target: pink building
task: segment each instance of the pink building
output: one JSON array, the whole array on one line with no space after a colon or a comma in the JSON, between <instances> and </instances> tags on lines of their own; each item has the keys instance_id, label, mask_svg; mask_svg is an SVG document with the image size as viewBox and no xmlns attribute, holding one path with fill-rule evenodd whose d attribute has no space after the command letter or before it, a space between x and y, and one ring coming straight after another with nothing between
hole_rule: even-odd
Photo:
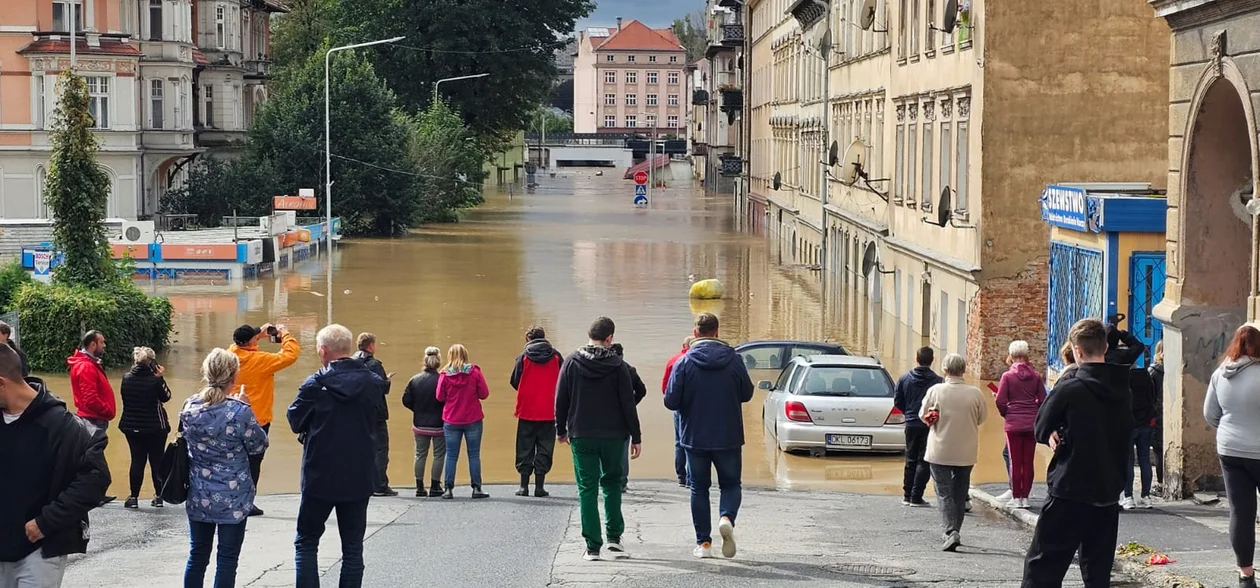
<instances>
[{"instance_id":1,"label":"pink building","mask_svg":"<svg viewBox=\"0 0 1260 588\"><path fill-rule=\"evenodd\" d=\"M574 131L580 133L627 133L656 128L663 134L686 132L686 103L690 98L685 84L686 52L673 32L667 29L653 29L634 19L623 25L619 19L617 28L592 28L579 33L578 51L574 64Z\"/></svg>"}]
</instances>

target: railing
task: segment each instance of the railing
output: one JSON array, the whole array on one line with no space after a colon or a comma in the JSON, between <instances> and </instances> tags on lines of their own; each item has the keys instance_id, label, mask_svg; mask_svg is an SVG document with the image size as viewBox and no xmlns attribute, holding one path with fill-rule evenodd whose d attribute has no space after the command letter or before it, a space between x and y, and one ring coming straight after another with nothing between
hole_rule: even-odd
<instances>
[{"instance_id":1,"label":"railing","mask_svg":"<svg viewBox=\"0 0 1260 588\"><path fill-rule=\"evenodd\" d=\"M721 28L721 44L725 46L734 47L743 46L745 39L745 30L743 24L724 24Z\"/></svg>"},{"instance_id":2,"label":"railing","mask_svg":"<svg viewBox=\"0 0 1260 588\"><path fill-rule=\"evenodd\" d=\"M245 61L244 66L247 74L262 76L268 76L270 72L271 60L264 58L260 59L250 60Z\"/></svg>"},{"instance_id":3,"label":"railing","mask_svg":"<svg viewBox=\"0 0 1260 588\"><path fill-rule=\"evenodd\" d=\"M545 145L588 146L619 146L623 145L632 135L617 133L552 133L548 132L545 137ZM540 133L532 132L526 132L525 137L526 145L537 145L543 138Z\"/></svg>"},{"instance_id":4,"label":"railing","mask_svg":"<svg viewBox=\"0 0 1260 588\"><path fill-rule=\"evenodd\" d=\"M732 154L719 155L720 167L720 174L727 177L736 177L741 175L743 171L742 160L740 156Z\"/></svg>"},{"instance_id":5,"label":"railing","mask_svg":"<svg viewBox=\"0 0 1260 588\"><path fill-rule=\"evenodd\" d=\"M1057 242L1051 242L1049 258L1048 325L1048 337L1047 362L1050 367L1057 369L1064 368L1058 351L1067 340L1068 332L1073 323L1083 318L1104 316L1105 294L1103 287L1103 261L1101 252Z\"/></svg>"},{"instance_id":6,"label":"railing","mask_svg":"<svg viewBox=\"0 0 1260 588\"><path fill-rule=\"evenodd\" d=\"M692 105L702 105L707 106L710 102L710 97L708 91L702 89L693 91L692 100Z\"/></svg>"},{"instance_id":7,"label":"railing","mask_svg":"<svg viewBox=\"0 0 1260 588\"><path fill-rule=\"evenodd\" d=\"M736 88L724 89L720 91L722 100L721 109L724 111L742 110L743 102L743 96L742 89Z\"/></svg>"}]
</instances>

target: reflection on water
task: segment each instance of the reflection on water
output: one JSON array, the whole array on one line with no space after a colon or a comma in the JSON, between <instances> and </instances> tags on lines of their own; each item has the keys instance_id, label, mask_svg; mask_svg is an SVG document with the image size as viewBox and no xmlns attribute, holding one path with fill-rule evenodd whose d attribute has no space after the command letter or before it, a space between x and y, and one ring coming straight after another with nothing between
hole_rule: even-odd
<instances>
[{"instance_id":1,"label":"reflection on water","mask_svg":"<svg viewBox=\"0 0 1260 588\"><path fill-rule=\"evenodd\" d=\"M301 381L320 366L312 346L331 302L333 318L355 331L373 331L379 338L377 358L398 375L391 397L391 483L401 486L412 484L410 414L400 403L402 382L421 367L424 346L463 343L486 374L491 392L486 404L483 469L487 484L517 481L514 469L514 394L507 381L529 325L544 325L552 342L566 354L585 342L586 328L597 315L614 317L627 359L639 369L651 391L639 409L644 431L643 456L632 464L632 478L673 479L672 417L659 401L659 374L691 329L693 312L714 311L722 320L721 337L734 342L766 338L839 340L854 353L875 354L896 374L908 367L921 338L867 303L862 278L845 274L829 283L825 318L820 305L821 289L815 273L775 266L775 243L736 231L728 195L710 197L687 188L659 189L650 210L632 208L629 183L613 177L579 173L545 181L535 193L515 196L493 194L461 223L426 228L405 239L346 242L334 251L332 287L327 286L327 263L312 262L274 277L243 282L158 285L153 290L171 297L176 312L174 342L163 361L175 397L170 412L198 388L199 362L212 347L228 347L232 330L240 324L285 323L303 345L300 362L277 376L276 417L261 483L261 492L297 491L300 448L282 418ZM743 410L747 432L744 472L745 484L900 493L900 457L850 455L819 458L782 454L766 440L761 424L763 391ZM980 481L1002 480L1000 419L995 416L983 429L985 443L975 477ZM113 494L126 495L128 454L125 442L114 429L108 454L114 478ZM722 279L727 300L690 303L688 276ZM572 481L571 461L560 458L550 480ZM63 375L48 378L52 389L68 399L69 384ZM461 463L459 483L467 484L466 463ZM121 371L111 376L117 390Z\"/></svg>"}]
</instances>

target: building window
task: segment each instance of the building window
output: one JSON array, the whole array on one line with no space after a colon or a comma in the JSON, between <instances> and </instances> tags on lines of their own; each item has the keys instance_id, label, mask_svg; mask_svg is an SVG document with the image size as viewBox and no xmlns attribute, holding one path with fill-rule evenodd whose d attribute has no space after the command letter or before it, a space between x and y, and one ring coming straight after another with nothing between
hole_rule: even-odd
<instances>
[{"instance_id":1,"label":"building window","mask_svg":"<svg viewBox=\"0 0 1260 588\"><path fill-rule=\"evenodd\" d=\"M646 115L645 120L647 128L657 128L657 119L656 115Z\"/></svg>"},{"instance_id":2,"label":"building window","mask_svg":"<svg viewBox=\"0 0 1260 588\"><path fill-rule=\"evenodd\" d=\"M110 129L110 114L109 103L110 77L90 76L85 78L89 94L89 112L93 118L94 123L93 128L102 129Z\"/></svg>"},{"instance_id":3,"label":"building window","mask_svg":"<svg viewBox=\"0 0 1260 588\"><path fill-rule=\"evenodd\" d=\"M657 61L657 56L653 55L648 57L649 64L650 63L656 63Z\"/></svg>"},{"instance_id":4,"label":"building window","mask_svg":"<svg viewBox=\"0 0 1260 588\"><path fill-rule=\"evenodd\" d=\"M606 55L605 61L610 63L615 62L615 56L611 54L607 55Z\"/></svg>"},{"instance_id":5,"label":"building window","mask_svg":"<svg viewBox=\"0 0 1260 588\"><path fill-rule=\"evenodd\" d=\"M930 205L933 201L933 197L932 188L933 184L932 171L932 164L933 160L932 153L933 143L932 130L932 126L930 122L925 121L923 125L922 150L923 155L922 160L922 190L921 202L930 209Z\"/></svg>"},{"instance_id":6,"label":"building window","mask_svg":"<svg viewBox=\"0 0 1260 588\"><path fill-rule=\"evenodd\" d=\"M637 105L637 94L625 94L625 104L628 106L633 106Z\"/></svg>"},{"instance_id":7,"label":"building window","mask_svg":"<svg viewBox=\"0 0 1260 588\"><path fill-rule=\"evenodd\" d=\"M216 6L215 11L215 41L218 49L224 49L226 46L226 8L223 6Z\"/></svg>"},{"instance_id":8,"label":"building window","mask_svg":"<svg viewBox=\"0 0 1260 588\"><path fill-rule=\"evenodd\" d=\"M656 106L658 103L658 94L646 94L647 102L647 106Z\"/></svg>"},{"instance_id":9,"label":"building window","mask_svg":"<svg viewBox=\"0 0 1260 588\"><path fill-rule=\"evenodd\" d=\"M626 118L626 128L637 128L637 115L627 115Z\"/></svg>"},{"instance_id":10,"label":"building window","mask_svg":"<svg viewBox=\"0 0 1260 588\"><path fill-rule=\"evenodd\" d=\"M616 106L616 95L612 93L608 93L604 95L604 104L607 106Z\"/></svg>"},{"instance_id":11,"label":"building window","mask_svg":"<svg viewBox=\"0 0 1260 588\"><path fill-rule=\"evenodd\" d=\"M647 84L653 85L658 84L658 72L653 71L649 71L647 74Z\"/></svg>"},{"instance_id":12,"label":"building window","mask_svg":"<svg viewBox=\"0 0 1260 588\"><path fill-rule=\"evenodd\" d=\"M53 5L53 30L69 32L70 28L69 14L71 13L71 7L73 7L74 21L74 29L77 31L83 31L83 9L82 0L54 0Z\"/></svg>"},{"instance_id":13,"label":"building window","mask_svg":"<svg viewBox=\"0 0 1260 588\"><path fill-rule=\"evenodd\" d=\"M636 61L636 56L634 55L628 55L627 58L627 62L630 63L635 63Z\"/></svg>"},{"instance_id":14,"label":"building window","mask_svg":"<svg viewBox=\"0 0 1260 588\"><path fill-rule=\"evenodd\" d=\"M604 119L604 128L614 128L616 125L616 117L613 115L606 115Z\"/></svg>"},{"instance_id":15,"label":"building window","mask_svg":"<svg viewBox=\"0 0 1260 588\"><path fill-rule=\"evenodd\" d=\"M668 106L679 106L679 95L675 94L670 94L668 97Z\"/></svg>"},{"instance_id":16,"label":"building window","mask_svg":"<svg viewBox=\"0 0 1260 588\"><path fill-rule=\"evenodd\" d=\"M918 132L917 125L911 121L908 128L908 141L906 151L906 185L905 198L907 203L915 203L916 162L918 145Z\"/></svg>"},{"instance_id":17,"label":"building window","mask_svg":"<svg viewBox=\"0 0 1260 588\"><path fill-rule=\"evenodd\" d=\"M43 73L33 74L34 92L34 100L32 116L32 122L36 129L40 129L44 128L45 124L46 102L45 87L45 77Z\"/></svg>"},{"instance_id":18,"label":"building window","mask_svg":"<svg viewBox=\"0 0 1260 588\"><path fill-rule=\"evenodd\" d=\"M678 59L678 56L674 55L669 57L669 63L674 64L672 63L677 63Z\"/></svg>"},{"instance_id":19,"label":"building window","mask_svg":"<svg viewBox=\"0 0 1260 588\"><path fill-rule=\"evenodd\" d=\"M188 91L189 85L189 79L185 77L180 79L178 91L179 96L175 106L175 116L174 121L176 126L180 128L187 128L190 126L187 120L189 111L189 95Z\"/></svg>"},{"instance_id":20,"label":"building window","mask_svg":"<svg viewBox=\"0 0 1260 588\"><path fill-rule=\"evenodd\" d=\"M905 178L904 171L905 162L904 157L905 149L904 125L897 125L896 131L895 158L895 168L896 172L895 181L894 200L898 203L902 202L904 193L904 182Z\"/></svg>"},{"instance_id":21,"label":"building window","mask_svg":"<svg viewBox=\"0 0 1260 588\"><path fill-rule=\"evenodd\" d=\"M679 82L679 72L668 72L667 78L668 84L673 85L677 85Z\"/></svg>"},{"instance_id":22,"label":"building window","mask_svg":"<svg viewBox=\"0 0 1260 588\"><path fill-rule=\"evenodd\" d=\"M667 126L670 128L678 128L679 124L679 117L676 115L669 115L667 118Z\"/></svg>"},{"instance_id":23,"label":"building window","mask_svg":"<svg viewBox=\"0 0 1260 588\"><path fill-rule=\"evenodd\" d=\"M968 207L968 121L957 121L957 176L956 197L954 205L954 210L966 211Z\"/></svg>"},{"instance_id":24,"label":"building window","mask_svg":"<svg viewBox=\"0 0 1260 588\"><path fill-rule=\"evenodd\" d=\"M919 33L921 20L921 15L920 10L921 4L920 0L911 0L912 7L911 18L911 25L909 31L910 52L913 57L919 55Z\"/></svg>"},{"instance_id":25,"label":"building window","mask_svg":"<svg viewBox=\"0 0 1260 588\"><path fill-rule=\"evenodd\" d=\"M935 18L935 0L926 0L926 11L925 13L927 22L924 31L924 37L925 41L924 46L925 50L930 54L934 52L935 46L935 33L934 29L937 25Z\"/></svg>"},{"instance_id":26,"label":"building window","mask_svg":"<svg viewBox=\"0 0 1260 588\"><path fill-rule=\"evenodd\" d=\"M174 10L172 21L172 27L173 29L172 40L179 41L185 41L183 33L183 22L181 6L177 1L171 4Z\"/></svg>"},{"instance_id":27,"label":"building window","mask_svg":"<svg viewBox=\"0 0 1260 588\"><path fill-rule=\"evenodd\" d=\"M940 161L939 180L942 188L950 185L950 174L952 170L952 163L950 156L952 152L951 133L950 122L942 122L940 133Z\"/></svg>"},{"instance_id":28,"label":"building window","mask_svg":"<svg viewBox=\"0 0 1260 588\"><path fill-rule=\"evenodd\" d=\"M898 41L898 57L904 59L907 54L907 35L909 16L909 7L908 2L913 0L900 0L900 8L898 12L899 18L899 24L897 33Z\"/></svg>"},{"instance_id":29,"label":"building window","mask_svg":"<svg viewBox=\"0 0 1260 588\"><path fill-rule=\"evenodd\" d=\"M244 129L243 119L244 95L242 91L242 87L238 84L233 86L233 94L231 100L234 103L233 118L234 129Z\"/></svg>"},{"instance_id":30,"label":"building window","mask_svg":"<svg viewBox=\"0 0 1260 588\"><path fill-rule=\"evenodd\" d=\"M204 112L204 116L205 126L209 128L215 128L214 105L214 99L213 84L207 84L204 88L204 99L205 103Z\"/></svg>"},{"instance_id":31,"label":"building window","mask_svg":"<svg viewBox=\"0 0 1260 588\"><path fill-rule=\"evenodd\" d=\"M616 83L616 72L611 70L605 72L604 78L606 83Z\"/></svg>"},{"instance_id":32,"label":"building window","mask_svg":"<svg viewBox=\"0 0 1260 588\"><path fill-rule=\"evenodd\" d=\"M150 109L151 128L155 129L162 129L164 126L163 113L163 89L163 81L160 79L154 79L150 81L150 98L151 102Z\"/></svg>"},{"instance_id":33,"label":"building window","mask_svg":"<svg viewBox=\"0 0 1260 588\"><path fill-rule=\"evenodd\" d=\"M161 40L163 31L163 0L149 0L149 40Z\"/></svg>"},{"instance_id":34,"label":"building window","mask_svg":"<svg viewBox=\"0 0 1260 588\"><path fill-rule=\"evenodd\" d=\"M633 84L637 83L637 71L625 71L625 82L628 84Z\"/></svg>"}]
</instances>

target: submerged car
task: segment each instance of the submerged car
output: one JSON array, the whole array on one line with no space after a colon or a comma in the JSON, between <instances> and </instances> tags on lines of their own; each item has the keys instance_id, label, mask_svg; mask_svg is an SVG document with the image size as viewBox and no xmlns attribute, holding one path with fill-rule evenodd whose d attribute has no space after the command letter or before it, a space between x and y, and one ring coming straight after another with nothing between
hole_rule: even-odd
<instances>
[{"instance_id":1,"label":"submerged car","mask_svg":"<svg viewBox=\"0 0 1260 588\"><path fill-rule=\"evenodd\" d=\"M766 380L775 381L783 370L793 358L814 355L848 355L847 351L841 346L835 343L779 340L762 340L747 342L734 347L745 364L753 381Z\"/></svg>"},{"instance_id":2,"label":"submerged car","mask_svg":"<svg viewBox=\"0 0 1260 588\"><path fill-rule=\"evenodd\" d=\"M815 355L792 358L775 382L761 381L758 386L767 392L763 407L763 423L782 451L806 450L820 456L827 451L900 452L904 450L904 415L894 405L894 382L876 358L842 355Z\"/></svg>"}]
</instances>

